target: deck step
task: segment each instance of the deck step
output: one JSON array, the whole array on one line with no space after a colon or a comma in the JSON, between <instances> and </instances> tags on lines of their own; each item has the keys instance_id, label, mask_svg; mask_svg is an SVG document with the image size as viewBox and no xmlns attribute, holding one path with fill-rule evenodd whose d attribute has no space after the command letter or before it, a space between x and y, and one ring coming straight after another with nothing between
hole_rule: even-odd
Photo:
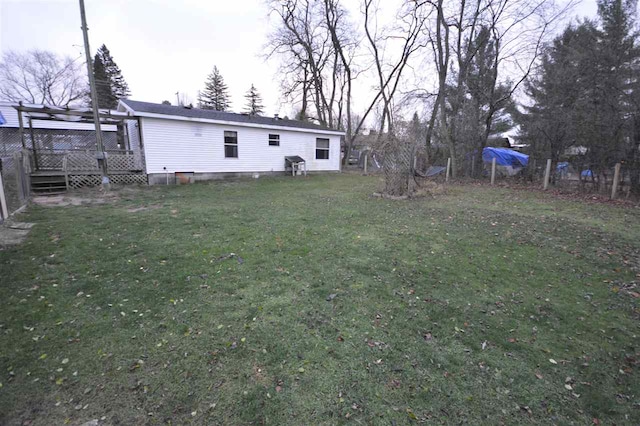
<instances>
[{"instance_id":1,"label":"deck step","mask_svg":"<svg viewBox=\"0 0 640 426\"><path fill-rule=\"evenodd\" d=\"M36 175L31 175L31 189L33 193L42 194L59 194L67 191L66 183L64 175L50 174L41 173Z\"/></svg>"}]
</instances>

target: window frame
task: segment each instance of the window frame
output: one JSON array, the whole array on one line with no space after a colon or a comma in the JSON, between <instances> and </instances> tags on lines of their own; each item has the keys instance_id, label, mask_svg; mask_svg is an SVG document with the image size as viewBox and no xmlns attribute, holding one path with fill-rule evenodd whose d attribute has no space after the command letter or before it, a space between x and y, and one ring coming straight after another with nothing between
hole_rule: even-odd
<instances>
[{"instance_id":1,"label":"window frame","mask_svg":"<svg viewBox=\"0 0 640 426\"><path fill-rule=\"evenodd\" d=\"M316 160L329 160L330 158L330 138L316 138L315 157ZM326 146L326 148L322 147L323 148L319 147L319 142L323 141L322 142L326 141L327 148ZM319 154L322 153L321 157Z\"/></svg>"},{"instance_id":2,"label":"window frame","mask_svg":"<svg viewBox=\"0 0 640 426\"><path fill-rule=\"evenodd\" d=\"M225 158L239 158L238 145L238 131L224 130L223 132L224 152ZM228 148L233 148L232 152L236 155L228 155ZM232 137L235 141L229 141Z\"/></svg>"},{"instance_id":3,"label":"window frame","mask_svg":"<svg viewBox=\"0 0 640 426\"><path fill-rule=\"evenodd\" d=\"M280 146L280 134L268 134L268 146Z\"/></svg>"}]
</instances>

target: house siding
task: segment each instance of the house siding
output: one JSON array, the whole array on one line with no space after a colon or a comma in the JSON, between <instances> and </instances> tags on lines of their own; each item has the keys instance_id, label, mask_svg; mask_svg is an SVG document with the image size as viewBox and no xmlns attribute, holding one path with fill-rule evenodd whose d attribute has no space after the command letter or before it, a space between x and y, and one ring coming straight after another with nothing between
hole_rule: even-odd
<instances>
[{"instance_id":1,"label":"house siding","mask_svg":"<svg viewBox=\"0 0 640 426\"><path fill-rule=\"evenodd\" d=\"M143 143L148 174L183 172L206 173L227 173L272 172L284 171L284 156L297 155L305 159L308 171L338 171L340 167L340 136L292 130L282 130L266 129L198 122L171 120L143 117L142 122ZM224 131L236 131L238 136L238 158L224 158ZM330 140L330 152L328 160L315 160L316 138L326 138ZM280 146L268 146L268 134L280 134Z\"/></svg>"}]
</instances>

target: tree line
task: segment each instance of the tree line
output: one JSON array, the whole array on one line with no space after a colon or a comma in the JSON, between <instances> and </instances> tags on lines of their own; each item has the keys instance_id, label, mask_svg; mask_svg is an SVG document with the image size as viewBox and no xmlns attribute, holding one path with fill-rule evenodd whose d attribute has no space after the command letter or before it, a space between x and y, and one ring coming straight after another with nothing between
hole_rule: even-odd
<instances>
[{"instance_id":1,"label":"tree line","mask_svg":"<svg viewBox=\"0 0 640 426\"><path fill-rule=\"evenodd\" d=\"M267 56L279 59L283 93L297 108L297 117L346 130L345 159L362 134L365 123L374 123L380 146L404 138L417 138L426 164L432 163L437 155L452 158L452 176L464 170L482 171L481 151L498 135L513 128L529 146L533 157L561 159L571 146L586 152L577 160L597 173L604 173L614 162L624 160L638 168L638 57L635 0L598 0L598 19L570 25L556 37L575 2L559 4L552 0L422 0L401 3L394 11L388 3L372 0L360 0L359 13L352 14L343 0L270 0L270 13L279 22L269 38ZM364 74L375 82L366 98L353 99L354 87ZM422 108L426 113L409 120L405 118L412 108Z\"/></svg>"},{"instance_id":2,"label":"tree line","mask_svg":"<svg viewBox=\"0 0 640 426\"><path fill-rule=\"evenodd\" d=\"M23 53L11 51L4 54L0 63L0 99L9 101L58 106L91 105L90 93L82 62L67 56L59 56L52 52L39 50L33 50ZM119 100L130 96L130 89L120 69L107 46L103 44L98 49L92 61L92 68L97 94L97 101L100 108L115 109ZM216 66L204 83L204 89L198 93L198 108L229 112L231 106L228 88ZM264 113L262 97L253 83L245 95L246 103L242 112L251 115L258 115ZM168 100L163 104L171 104Z\"/></svg>"},{"instance_id":3,"label":"tree line","mask_svg":"<svg viewBox=\"0 0 640 426\"><path fill-rule=\"evenodd\" d=\"M599 0L598 5L598 19L567 26L545 49L535 75L527 81L526 92L530 101L514 115L519 124L521 137L529 144L533 158L551 158L554 163L568 159L579 170L587 170L587 178L603 186L614 163L624 163L633 192L640 194L640 55L636 23L636 1L626 0L607 1ZM565 154L570 148L576 154L569 157Z\"/></svg>"},{"instance_id":4,"label":"tree line","mask_svg":"<svg viewBox=\"0 0 640 426\"><path fill-rule=\"evenodd\" d=\"M231 102L226 83L217 66L214 66L213 70L208 76L205 82L203 90L198 92L198 108L219 111L229 111L231 108ZM242 112L251 115L259 115L264 113L264 107L262 97L253 83L245 95L246 102Z\"/></svg>"},{"instance_id":5,"label":"tree line","mask_svg":"<svg viewBox=\"0 0 640 426\"><path fill-rule=\"evenodd\" d=\"M0 61L0 99L12 102L21 102L59 106L91 105L90 92L84 64L78 58L74 59L68 56L60 56L52 52L40 50L31 50L26 52L9 51L5 53ZM103 43L94 56L92 67L96 86L98 104L100 108L115 109L119 99L128 97L130 93L129 87L108 48Z\"/></svg>"}]
</instances>

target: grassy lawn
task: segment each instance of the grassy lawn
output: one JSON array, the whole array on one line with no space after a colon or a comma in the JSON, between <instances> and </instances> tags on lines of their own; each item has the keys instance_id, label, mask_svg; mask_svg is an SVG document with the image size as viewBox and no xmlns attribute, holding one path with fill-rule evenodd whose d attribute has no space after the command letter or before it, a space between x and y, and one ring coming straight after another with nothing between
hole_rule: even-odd
<instances>
[{"instance_id":1,"label":"grassy lawn","mask_svg":"<svg viewBox=\"0 0 640 426\"><path fill-rule=\"evenodd\" d=\"M0 424L21 425L78 424L103 417L101 424L406 424L422 422L460 424L640 424L640 312L633 283L640 280L640 209L558 200L545 194L477 186L451 186L446 194L418 200L390 201L370 197L379 183L376 177L336 176L277 178L124 191L107 204L50 208L33 207L19 219L37 223L25 244L0 252Z\"/></svg>"}]
</instances>

